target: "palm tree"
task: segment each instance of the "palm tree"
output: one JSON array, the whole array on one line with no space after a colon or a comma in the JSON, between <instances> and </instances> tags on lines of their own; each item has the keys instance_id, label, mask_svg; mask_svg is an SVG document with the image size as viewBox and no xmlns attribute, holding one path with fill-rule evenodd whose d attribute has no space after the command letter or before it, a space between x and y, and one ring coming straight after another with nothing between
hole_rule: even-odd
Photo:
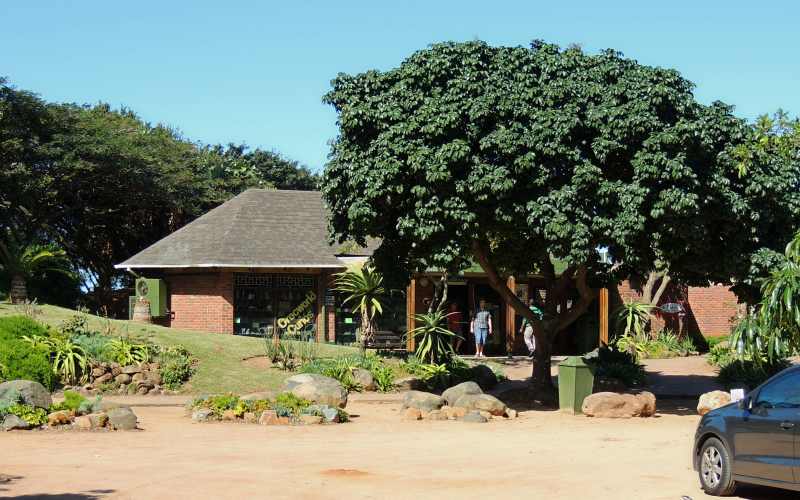
<instances>
[{"instance_id":1,"label":"palm tree","mask_svg":"<svg viewBox=\"0 0 800 500\"><path fill-rule=\"evenodd\" d=\"M361 316L361 335L362 351L366 351L366 346L373 338L376 327L376 314L381 314L383 309L382 299L386 292L383 286L383 276L369 265L360 268L348 270L335 275L334 286L335 291L345 294L344 304L353 303Z\"/></svg>"},{"instance_id":2,"label":"palm tree","mask_svg":"<svg viewBox=\"0 0 800 500\"><path fill-rule=\"evenodd\" d=\"M10 291L9 296L12 304L22 303L28 300L27 285L28 280L36 274L47 271L62 273L69 276L73 274L70 268L70 263L64 251L52 245L34 244L21 244L9 233L5 239L0 239L0 269L10 276Z\"/></svg>"}]
</instances>

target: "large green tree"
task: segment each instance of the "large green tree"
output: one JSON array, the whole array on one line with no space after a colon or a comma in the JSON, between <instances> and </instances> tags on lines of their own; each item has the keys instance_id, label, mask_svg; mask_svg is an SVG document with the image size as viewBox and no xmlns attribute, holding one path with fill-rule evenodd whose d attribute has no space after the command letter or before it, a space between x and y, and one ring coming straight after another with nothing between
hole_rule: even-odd
<instances>
[{"instance_id":1,"label":"large green tree","mask_svg":"<svg viewBox=\"0 0 800 500\"><path fill-rule=\"evenodd\" d=\"M90 299L97 306L110 305L112 290L129 279L113 266L214 207L250 187L277 187L287 189L309 189L316 184L316 176L302 166L275 153L248 149L243 146L204 146L191 142L169 127L148 124L129 109L113 109L105 104L90 106L47 103L33 93L16 89L0 78L0 230L11 233L21 246L34 243L53 243L65 250L73 266L84 280L84 288L92 291Z\"/></svg>"},{"instance_id":2,"label":"large green tree","mask_svg":"<svg viewBox=\"0 0 800 500\"><path fill-rule=\"evenodd\" d=\"M339 241L351 239L363 244L369 236L383 239L373 258L380 269L407 279L411 273L433 267L456 270L475 260L485 270L492 286L516 311L534 324L538 352L532 373L537 386L551 391L550 358L553 338L587 311L600 286L615 283L633 273L646 274L658 265L669 269L671 278L685 284L741 283L751 271L753 253L762 247L779 248L789 220L798 221L798 211L787 208L789 198L797 200L798 173L754 162L750 175L739 176L729 148L746 141L752 131L723 104L701 105L692 94L693 85L674 70L644 66L611 50L589 55L577 48L564 49L538 41L527 47L494 47L477 42L437 44L415 53L395 69L337 76L324 100L337 110L339 131L323 178L323 193L331 209L332 236ZM506 277L542 274L547 288L544 319L540 320L508 289ZM599 263L598 248L605 247L613 258L613 263ZM764 191L771 191L775 201L764 202ZM567 265L562 273L555 272L557 260ZM781 175L781 181L766 181L768 175Z\"/></svg>"}]
</instances>

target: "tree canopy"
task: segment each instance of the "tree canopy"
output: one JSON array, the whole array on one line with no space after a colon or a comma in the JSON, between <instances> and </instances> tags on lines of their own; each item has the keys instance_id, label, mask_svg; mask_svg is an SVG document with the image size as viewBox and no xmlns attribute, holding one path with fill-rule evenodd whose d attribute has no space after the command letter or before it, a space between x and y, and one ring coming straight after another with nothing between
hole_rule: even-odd
<instances>
[{"instance_id":1,"label":"tree canopy","mask_svg":"<svg viewBox=\"0 0 800 500\"><path fill-rule=\"evenodd\" d=\"M284 189L313 189L319 179L306 168L273 152L247 148L243 145L211 146L190 142L170 127L148 124L129 109L113 109L105 104L89 106L48 103L32 93L15 88L0 79L0 229L9 230L21 243L54 244L63 249L84 280L85 288L92 291L95 305L109 305L111 292L125 276L113 266L233 196L250 187L272 187Z\"/></svg>"},{"instance_id":2,"label":"tree canopy","mask_svg":"<svg viewBox=\"0 0 800 500\"><path fill-rule=\"evenodd\" d=\"M437 44L413 54L395 69L337 76L324 100L337 110L339 128L324 175L323 192L332 213L332 236L339 241L382 238L374 257L380 270L397 270L403 278L432 266L457 271L474 259L486 271L494 288L523 316L534 322L541 356L548 356L551 338L585 312L600 285L615 282L633 273L645 274L659 263L668 267L673 278L685 284L746 283L758 250L782 248L792 225L800 219L798 164L753 161L748 175L739 175L734 149L750 140L754 131L724 103L701 104L693 97L693 85L674 70L642 65L610 49L594 55L537 41L529 47L494 47L477 42ZM506 286L505 276L544 275L548 290L544 321L539 322ZM557 307L574 286L580 293L570 309ZM598 248L607 248L614 263L599 263ZM559 276L553 262L562 260L567 267ZM533 374L548 385L549 371Z\"/></svg>"}]
</instances>

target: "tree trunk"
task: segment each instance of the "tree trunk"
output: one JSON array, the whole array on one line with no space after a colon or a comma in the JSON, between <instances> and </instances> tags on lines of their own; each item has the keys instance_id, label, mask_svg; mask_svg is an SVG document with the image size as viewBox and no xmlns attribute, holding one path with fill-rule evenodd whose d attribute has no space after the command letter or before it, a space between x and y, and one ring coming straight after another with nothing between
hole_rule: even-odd
<instances>
[{"instance_id":1,"label":"tree trunk","mask_svg":"<svg viewBox=\"0 0 800 500\"><path fill-rule=\"evenodd\" d=\"M584 314L597 295L597 290L590 288L586 280L587 272L584 266L570 267L556 278L552 264L548 259L547 284L547 301L544 320L538 319L526 304L521 301L509 288L506 280L501 277L490 259L487 242L473 240L472 247L474 256L486 273L491 287L514 309L515 313L527 319L533 325L536 342L535 360L532 370L532 383L534 391L539 393L546 400L555 401L555 390L550 373L550 360L552 352L552 343L558 332L565 329ZM577 287L580 297L569 309L558 310L558 305L571 285Z\"/></svg>"},{"instance_id":2,"label":"tree trunk","mask_svg":"<svg viewBox=\"0 0 800 500\"><path fill-rule=\"evenodd\" d=\"M555 387L552 380L551 370L552 342L556 332L546 332L542 327L541 321L538 325L534 323L534 336L536 341L536 345L532 370L532 384L535 393L543 395L547 397L554 397L555 393Z\"/></svg>"},{"instance_id":3,"label":"tree trunk","mask_svg":"<svg viewBox=\"0 0 800 500\"><path fill-rule=\"evenodd\" d=\"M11 277L11 283L9 296L12 304L20 304L25 302L28 300L28 296L25 277L19 274L16 274Z\"/></svg>"}]
</instances>

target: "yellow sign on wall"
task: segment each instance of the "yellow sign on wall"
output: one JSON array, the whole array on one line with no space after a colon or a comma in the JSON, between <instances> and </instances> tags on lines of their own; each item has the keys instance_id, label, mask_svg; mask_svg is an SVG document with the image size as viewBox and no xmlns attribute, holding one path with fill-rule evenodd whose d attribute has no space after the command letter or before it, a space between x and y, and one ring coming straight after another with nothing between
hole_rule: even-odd
<instances>
[{"instance_id":1,"label":"yellow sign on wall","mask_svg":"<svg viewBox=\"0 0 800 500\"><path fill-rule=\"evenodd\" d=\"M291 335L296 335L307 325L312 322L313 314L312 306L316 303L316 295L313 291L309 291L305 298L288 316L278 319L277 324L279 328L284 330Z\"/></svg>"}]
</instances>

